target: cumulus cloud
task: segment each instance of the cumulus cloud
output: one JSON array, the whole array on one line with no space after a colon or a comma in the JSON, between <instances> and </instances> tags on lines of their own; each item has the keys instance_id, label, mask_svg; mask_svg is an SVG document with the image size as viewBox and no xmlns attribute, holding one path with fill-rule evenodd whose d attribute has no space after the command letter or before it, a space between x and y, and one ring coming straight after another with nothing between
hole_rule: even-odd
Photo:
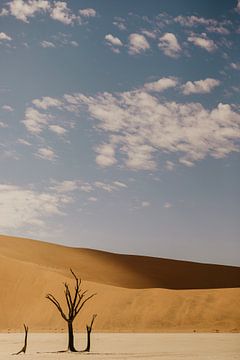
<instances>
[{"instance_id":1,"label":"cumulus cloud","mask_svg":"<svg viewBox=\"0 0 240 360\"><path fill-rule=\"evenodd\" d=\"M66 25L68 25L73 24L73 23L76 18L76 17L71 11L68 7L66 2L62 1L57 1L55 2L54 3L52 9L51 7L50 17L55 20L59 21Z\"/></svg>"},{"instance_id":2,"label":"cumulus cloud","mask_svg":"<svg viewBox=\"0 0 240 360\"><path fill-rule=\"evenodd\" d=\"M49 125L49 130L50 130L58 135L64 135L67 131L66 129L61 126L57 125Z\"/></svg>"},{"instance_id":3,"label":"cumulus cloud","mask_svg":"<svg viewBox=\"0 0 240 360\"><path fill-rule=\"evenodd\" d=\"M31 17L35 16L36 13L43 13L49 10L50 6L50 5L49 1L45 0L30 0L26 1L20 0L13 0L8 3L9 9L9 13L13 16L17 18L17 19L27 23L28 22L28 18Z\"/></svg>"},{"instance_id":4,"label":"cumulus cloud","mask_svg":"<svg viewBox=\"0 0 240 360\"><path fill-rule=\"evenodd\" d=\"M112 36L114 35L108 34L105 36L105 40L109 43L114 46L123 46L123 44L121 40L117 37Z\"/></svg>"},{"instance_id":5,"label":"cumulus cloud","mask_svg":"<svg viewBox=\"0 0 240 360\"><path fill-rule=\"evenodd\" d=\"M163 51L165 55L173 58L177 58L182 50L175 35L172 33L166 33L161 37L159 39L158 47Z\"/></svg>"},{"instance_id":6,"label":"cumulus cloud","mask_svg":"<svg viewBox=\"0 0 240 360\"><path fill-rule=\"evenodd\" d=\"M178 82L178 80L174 78L166 78L164 77L154 82L148 83L147 82L144 86L144 89L151 92L151 91L156 92L161 92L170 88L175 87L177 86Z\"/></svg>"},{"instance_id":7,"label":"cumulus cloud","mask_svg":"<svg viewBox=\"0 0 240 360\"><path fill-rule=\"evenodd\" d=\"M216 87L220 85L220 81L212 78L208 78L204 80L194 81L189 81L185 84L182 87L183 94L187 95L192 94L200 94L209 93Z\"/></svg>"},{"instance_id":8,"label":"cumulus cloud","mask_svg":"<svg viewBox=\"0 0 240 360\"><path fill-rule=\"evenodd\" d=\"M215 19L211 19L195 16L181 16L181 15L174 18L174 21L186 27L191 27L202 26L206 28L208 32L218 33L220 34L227 35L231 32L225 27L225 25L229 25L229 22L227 21L220 22Z\"/></svg>"},{"instance_id":9,"label":"cumulus cloud","mask_svg":"<svg viewBox=\"0 0 240 360\"><path fill-rule=\"evenodd\" d=\"M57 157L53 149L49 147L41 147L43 148L39 148L36 154L36 157L43 159L43 160L54 161L56 158Z\"/></svg>"},{"instance_id":10,"label":"cumulus cloud","mask_svg":"<svg viewBox=\"0 0 240 360\"><path fill-rule=\"evenodd\" d=\"M21 122L23 122L29 132L36 135L37 134L41 133L45 126L47 126L48 123L51 118L51 115L49 115L42 113L35 109L31 107L28 107L25 112L25 119Z\"/></svg>"},{"instance_id":11,"label":"cumulus cloud","mask_svg":"<svg viewBox=\"0 0 240 360\"><path fill-rule=\"evenodd\" d=\"M195 36L197 35L190 36L188 37L188 41L192 43L196 46L204 49L209 52L213 52L217 49L217 45L215 44L213 40L207 38L205 34L202 34L202 36Z\"/></svg>"},{"instance_id":12,"label":"cumulus cloud","mask_svg":"<svg viewBox=\"0 0 240 360\"><path fill-rule=\"evenodd\" d=\"M3 32L0 32L0 41L11 41L12 39L10 36Z\"/></svg>"},{"instance_id":13,"label":"cumulus cloud","mask_svg":"<svg viewBox=\"0 0 240 360\"><path fill-rule=\"evenodd\" d=\"M118 154L118 160L124 163L126 167L135 170L151 170L156 168L158 164L155 155L161 153L174 155L179 162L187 166L191 166L196 162L208 156L216 158L222 158L233 152L239 151L240 127L240 115L237 109L228 104L220 104L211 110L198 103L177 103L173 101L164 101L143 89L114 94L108 93L99 94L95 97L88 97L82 94L73 95L76 106L85 107L92 119L96 120L99 128L109 135L109 143L98 149L103 156L100 160L101 166L109 166L116 163L116 154Z\"/></svg>"},{"instance_id":14,"label":"cumulus cloud","mask_svg":"<svg viewBox=\"0 0 240 360\"><path fill-rule=\"evenodd\" d=\"M96 16L96 12L93 8L88 8L79 10L79 15L75 15L68 6L67 1L61 1L39 0L12 0L7 3L7 8L2 8L0 16L12 15L17 19L27 23L29 22L29 18L33 18L38 14L46 14L54 20L58 21L66 25L71 25L76 22L81 23L81 17L88 18Z\"/></svg>"},{"instance_id":15,"label":"cumulus cloud","mask_svg":"<svg viewBox=\"0 0 240 360\"><path fill-rule=\"evenodd\" d=\"M52 107L61 108L62 103L59 99L50 97L43 97L40 99L35 99L31 102L38 108L41 109L46 110Z\"/></svg>"},{"instance_id":16,"label":"cumulus cloud","mask_svg":"<svg viewBox=\"0 0 240 360\"><path fill-rule=\"evenodd\" d=\"M169 202L165 202L164 207L164 208L169 209L173 207L173 205Z\"/></svg>"},{"instance_id":17,"label":"cumulus cloud","mask_svg":"<svg viewBox=\"0 0 240 360\"><path fill-rule=\"evenodd\" d=\"M233 61L230 65L232 69L236 70L240 70L240 63L233 63Z\"/></svg>"},{"instance_id":18,"label":"cumulus cloud","mask_svg":"<svg viewBox=\"0 0 240 360\"><path fill-rule=\"evenodd\" d=\"M9 112L13 112L14 110L12 106L8 105L3 105L2 108L3 110Z\"/></svg>"},{"instance_id":19,"label":"cumulus cloud","mask_svg":"<svg viewBox=\"0 0 240 360\"><path fill-rule=\"evenodd\" d=\"M103 144L99 146L98 146L96 150L97 154L98 154L96 157L96 162L99 166L104 167L106 167L111 166L117 162L116 158L115 157L115 152L114 145L110 144Z\"/></svg>"},{"instance_id":20,"label":"cumulus cloud","mask_svg":"<svg viewBox=\"0 0 240 360\"><path fill-rule=\"evenodd\" d=\"M240 0L237 1L236 11L239 13L240 13Z\"/></svg>"},{"instance_id":21,"label":"cumulus cloud","mask_svg":"<svg viewBox=\"0 0 240 360\"><path fill-rule=\"evenodd\" d=\"M84 9L80 9L79 12L81 16L89 18L90 17L95 17L96 15L97 14L95 9L91 8L86 8Z\"/></svg>"},{"instance_id":22,"label":"cumulus cloud","mask_svg":"<svg viewBox=\"0 0 240 360\"><path fill-rule=\"evenodd\" d=\"M152 204L148 201L142 201L141 203L141 207L145 208L150 206Z\"/></svg>"},{"instance_id":23,"label":"cumulus cloud","mask_svg":"<svg viewBox=\"0 0 240 360\"><path fill-rule=\"evenodd\" d=\"M140 52L144 52L149 49L150 49L150 46L145 36L141 34L135 33L133 33L129 35L129 54L134 55L142 53Z\"/></svg>"},{"instance_id":24,"label":"cumulus cloud","mask_svg":"<svg viewBox=\"0 0 240 360\"><path fill-rule=\"evenodd\" d=\"M23 187L6 184L0 184L0 228L2 232L9 230L18 229L31 226L36 227L42 227L45 225L45 221L51 216L58 215L64 215L62 208L67 200L65 197L46 192L39 192L27 187Z\"/></svg>"},{"instance_id":25,"label":"cumulus cloud","mask_svg":"<svg viewBox=\"0 0 240 360\"><path fill-rule=\"evenodd\" d=\"M40 43L41 47L46 48L55 48L56 47L54 43L49 41L44 41L46 40L43 41Z\"/></svg>"}]
</instances>

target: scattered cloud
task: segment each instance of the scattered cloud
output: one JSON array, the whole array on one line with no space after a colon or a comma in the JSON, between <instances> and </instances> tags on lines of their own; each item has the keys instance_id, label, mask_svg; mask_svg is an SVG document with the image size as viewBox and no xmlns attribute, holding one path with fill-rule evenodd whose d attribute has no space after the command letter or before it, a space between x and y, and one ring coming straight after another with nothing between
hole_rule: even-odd
<instances>
[{"instance_id":1,"label":"scattered cloud","mask_svg":"<svg viewBox=\"0 0 240 360\"><path fill-rule=\"evenodd\" d=\"M33 17L38 13L45 13L50 9L50 5L49 1L45 0L30 0L26 1L20 0L13 0L8 3L9 11L10 14L19 20L28 23L28 18Z\"/></svg>"},{"instance_id":2,"label":"scattered cloud","mask_svg":"<svg viewBox=\"0 0 240 360\"><path fill-rule=\"evenodd\" d=\"M166 78L164 77L154 82L148 83L145 84L144 87L145 90L151 92L161 92L170 88L175 87L177 86L178 82L179 81L175 78Z\"/></svg>"},{"instance_id":3,"label":"scattered cloud","mask_svg":"<svg viewBox=\"0 0 240 360\"><path fill-rule=\"evenodd\" d=\"M166 33L161 37L159 39L158 47L163 51L165 55L173 58L177 58L182 50L175 35L172 33Z\"/></svg>"},{"instance_id":4,"label":"scattered cloud","mask_svg":"<svg viewBox=\"0 0 240 360\"><path fill-rule=\"evenodd\" d=\"M27 146L31 146L31 143L24 139L20 138L16 141L19 143L19 144Z\"/></svg>"},{"instance_id":5,"label":"scattered cloud","mask_svg":"<svg viewBox=\"0 0 240 360\"><path fill-rule=\"evenodd\" d=\"M40 99L35 99L31 102L38 108L41 109L46 110L52 107L61 108L62 103L59 99L50 97L43 97Z\"/></svg>"},{"instance_id":6,"label":"scattered cloud","mask_svg":"<svg viewBox=\"0 0 240 360\"><path fill-rule=\"evenodd\" d=\"M240 12L240 0L237 0L237 3L236 10L239 14Z\"/></svg>"},{"instance_id":7,"label":"scattered cloud","mask_svg":"<svg viewBox=\"0 0 240 360\"><path fill-rule=\"evenodd\" d=\"M80 9L79 12L81 16L89 18L90 17L95 17L97 14L95 9L91 8L87 8L83 9Z\"/></svg>"},{"instance_id":8,"label":"scattered cloud","mask_svg":"<svg viewBox=\"0 0 240 360\"><path fill-rule=\"evenodd\" d=\"M46 127L51 117L51 115L49 115L42 113L35 109L31 107L28 107L25 112L25 119L22 121L25 126L29 132L33 134L37 134L41 133L44 128L45 127Z\"/></svg>"},{"instance_id":9,"label":"scattered cloud","mask_svg":"<svg viewBox=\"0 0 240 360\"><path fill-rule=\"evenodd\" d=\"M89 197L88 200L91 202L96 202L99 200L97 198L92 196L93 197Z\"/></svg>"},{"instance_id":10,"label":"scattered cloud","mask_svg":"<svg viewBox=\"0 0 240 360\"><path fill-rule=\"evenodd\" d=\"M9 112L13 112L14 110L12 106L8 105L3 105L2 108L3 110Z\"/></svg>"},{"instance_id":11,"label":"scattered cloud","mask_svg":"<svg viewBox=\"0 0 240 360\"><path fill-rule=\"evenodd\" d=\"M51 9L50 13L50 17L55 20L59 21L66 25L68 25L73 24L73 23L76 18L76 17L71 11L68 7L66 2L62 1L56 1Z\"/></svg>"},{"instance_id":12,"label":"scattered cloud","mask_svg":"<svg viewBox=\"0 0 240 360\"><path fill-rule=\"evenodd\" d=\"M99 157L97 161L101 166L110 166L117 163L116 154L118 155L118 161L123 161L126 167L135 170L153 170L158 166L154 155L158 153L173 154L177 157L179 162L187 166L191 166L196 162L203 159L207 156L211 156L215 158L222 158L233 152L239 151L240 127L240 115L237 109L230 105L221 103L213 109L208 109L199 103L177 103L173 101L165 101L143 90L134 90L126 92L114 94L108 93L99 94L95 97L90 97L80 94L74 94L75 103L85 107L91 117L97 121L97 126L109 135L109 143L99 147Z\"/></svg>"},{"instance_id":13,"label":"scattered cloud","mask_svg":"<svg viewBox=\"0 0 240 360\"><path fill-rule=\"evenodd\" d=\"M36 157L43 159L43 160L54 161L56 158L57 157L53 149L49 147L45 147L43 148L39 148L36 154Z\"/></svg>"},{"instance_id":14,"label":"scattered cloud","mask_svg":"<svg viewBox=\"0 0 240 360\"><path fill-rule=\"evenodd\" d=\"M114 25L121 31L123 31L127 30L126 23L125 24L125 19L124 19L120 17L115 17L113 24Z\"/></svg>"},{"instance_id":15,"label":"scattered cloud","mask_svg":"<svg viewBox=\"0 0 240 360\"><path fill-rule=\"evenodd\" d=\"M240 63L233 63L233 61L230 65L232 69L236 70L240 70Z\"/></svg>"},{"instance_id":16,"label":"scattered cloud","mask_svg":"<svg viewBox=\"0 0 240 360\"><path fill-rule=\"evenodd\" d=\"M146 50L150 49L150 46L145 36L141 34L135 33L133 33L129 35L129 54L134 55L139 54L146 51Z\"/></svg>"},{"instance_id":17,"label":"scattered cloud","mask_svg":"<svg viewBox=\"0 0 240 360\"><path fill-rule=\"evenodd\" d=\"M54 43L49 41L44 41L46 40L42 41L41 40L40 46L44 48L55 48L56 47Z\"/></svg>"},{"instance_id":18,"label":"scattered cloud","mask_svg":"<svg viewBox=\"0 0 240 360\"><path fill-rule=\"evenodd\" d=\"M217 49L217 45L215 44L213 40L207 38L206 34L202 34L202 36L193 35L188 37L188 41L192 43L196 46L204 49L209 52L213 52Z\"/></svg>"},{"instance_id":19,"label":"scattered cloud","mask_svg":"<svg viewBox=\"0 0 240 360\"><path fill-rule=\"evenodd\" d=\"M224 26L231 24L227 21L220 22L215 19L212 19L195 16L194 15L190 16L181 16L181 15L174 18L174 21L182 25L183 26L191 28L194 27L201 26L205 27L208 32L218 33L223 35L227 35L231 32Z\"/></svg>"},{"instance_id":20,"label":"scattered cloud","mask_svg":"<svg viewBox=\"0 0 240 360\"><path fill-rule=\"evenodd\" d=\"M123 44L121 40L117 37L112 36L114 35L108 34L105 36L105 40L109 43L114 46L123 46Z\"/></svg>"},{"instance_id":21,"label":"scattered cloud","mask_svg":"<svg viewBox=\"0 0 240 360\"><path fill-rule=\"evenodd\" d=\"M212 78L208 78L204 80L194 81L189 81L185 84L182 87L183 94L187 95L192 94L200 94L209 93L216 87L220 85L220 81Z\"/></svg>"},{"instance_id":22,"label":"scattered cloud","mask_svg":"<svg viewBox=\"0 0 240 360\"><path fill-rule=\"evenodd\" d=\"M32 227L44 227L48 218L55 215L61 216L65 214L62 209L68 198L47 192L41 192L33 190L31 187L23 187L7 184L0 184L0 228L3 233L8 230Z\"/></svg>"},{"instance_id":23,"label":"scattered cloud","mask_svg":"<svg viewBox=\"0 0 240 360\"><path fill-rule=\"evenodd\" d=\"M141 207L145 208L150 206L152 204L148 201L142 201L141 203Z\"/></svg>"},{"instance_id":24,"label":"scattered cloud","mask_svg":"<svg viewBox=\"0 0 240 360\"><path fill-rule=\"evenodd\" d=\"M175 167L176 166L174 162L167 160L165 164L165 168L169 171L172 171Z\"/></svg>"},{"instance_id":25,"label":"scattered cloud","mask_svg":"<svg viewBox=\"0 0 240 360\"><path fill-rule=\"evenodd\" d=\"M49 130L50 130L58 135L62 135L66 134L67 130L61 126L57 125L49 125Z\"/></svg>"},{"instance_id":26,"label":"scattered cloud","mask_svg":"<svg viewBox=\"0 0 240 360\"><path fill-rule=\"evenodd\" d=\"M169 202L165 202L164 207L164 208L169 209L173 207L173 205Z\"/></svg>"},{"instance_id":27,"label":"scattered cloud","mask_svg":"<svg viewBox=\"0 0 240 360\"><path fill-rule=\"evenodd\" d=\"M115 152L114 145L110 144L102 144L96 148L96 151L98 155L96 157L96 162L98 165L102 167L106 167L111 166L117 162L116 158L115 157Z\"/></svg>"},{"instance_id":28,"label":"scattered cloud","mask_svg":"<svg viewBox=\"0 0 240 360\"><path fill-rule=\"evenodd\" d=\"M11 41L12 39L10 36L3 32L0 32L0 41Z\"/></svg>"}]
</instances>

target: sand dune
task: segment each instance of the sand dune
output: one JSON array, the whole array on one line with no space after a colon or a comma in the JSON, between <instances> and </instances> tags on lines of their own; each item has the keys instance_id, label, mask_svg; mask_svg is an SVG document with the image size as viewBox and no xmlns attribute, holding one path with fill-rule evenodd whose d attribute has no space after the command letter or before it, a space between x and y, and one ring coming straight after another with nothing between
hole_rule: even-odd
<instances>
[{"instance_id":1,"label":"sand dune","mask_svg":"<svg viewBox=\"0 0 240 360\"><path fill-rule=\"evenodd\" d=\"M105 331L240 331L240 268L215 265L209 265L180 261L138 256L119 255L93 250L69 248L53 244L30 240L4 236L0 236L0 303L1 311L0 330L17 330L21 328L23 322L27 322L31 329L37 331L53 331L65 330L65 325L52 305L44 297L49 292L54 293L59 299L63 299L63 281L72 282L69 270L70 266L83 280L83 287L92 292L97 292L97 296L87 304L82 313L76 321L75 328L82 330L93 313L97 313L96 330Z\"/></svg>"}]
</instances>

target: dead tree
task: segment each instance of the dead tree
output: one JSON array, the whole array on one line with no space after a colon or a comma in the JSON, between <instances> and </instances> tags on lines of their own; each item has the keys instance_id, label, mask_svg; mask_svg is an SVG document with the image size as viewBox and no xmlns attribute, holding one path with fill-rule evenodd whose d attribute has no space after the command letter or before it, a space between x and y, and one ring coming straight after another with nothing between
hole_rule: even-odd
<instances>
[{"instance_id":1,"label":"dead tree","mask_svg":"<svg viewBox=\"0 0 240 360\"><path fill-rule=\"evenodd\" d=\"M87 335L87 345L85 350L83 351L86 352L90 352L90 338L93 325L94 321L97 316L97 314L94 314L92 318L92 320L90 326L88 325L86 325Z\"/></svg>"},{"instance_id":2,"label":"dead tree","mask_svg":"<svg viewBox=\"0 0 240 360\"><path fill-rule=\"evenodd\" d=\"M28 330L28 325L27 327L24 323L25 337L24 342L24 346L22 348L19 352L12 354L14 355L18 355L22 353L26 354L25 353L27 348L27 344Z\"/></svg>"},{"instance_id":3,"label":"dead tree","mask_svg":"<svg viewBox=\"0 0 240 360\"><path fill-rule=\"evenodd\" d=\"M47 294L46 298L52 302L60 313L62 317L68 324L68 351L77 352L74 345L74 341L73 322L74 320L88 300L97 294L92 294L87 297L87 291L82 291L81 287L81 279L77 278L77 277L71 268L70 270L75 280L75 286L74 290L70 288L68 284L64 283L65 288L64 293L67 306L67 310L65 313L62 306L56 298L51 294Z\"/></svg>"}]
</instances>

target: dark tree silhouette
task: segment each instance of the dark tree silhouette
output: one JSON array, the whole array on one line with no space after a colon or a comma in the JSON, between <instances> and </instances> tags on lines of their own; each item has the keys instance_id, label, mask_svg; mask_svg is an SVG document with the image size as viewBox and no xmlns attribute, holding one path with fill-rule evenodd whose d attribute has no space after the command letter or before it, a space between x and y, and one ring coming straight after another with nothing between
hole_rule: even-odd
<instances>
[{"instance_id":1,"label":"dark tree silhouette","mask_svg":"<svg viewBox=\"0 0 240 360\"><path fill-rule=\"evenodd\" d=\"M82 291L81 287L81 279L77 278L77 277L71 268L70 270L75 280L75 288L71 290L67 283L64 283L65 291L64 289L65 298L67 306L67 312L64 312L62 305L59 302L52 294L47 294L46 298L52 302L60 313L62 317L68 324L68 351L77 352L74 345L74 341L73 322L74 320L88 300L97 294L92 294L87 297L87 291Z\"/></svg>"},{"instance_id":2,"label":"dark tree silhouette","mask_svg":"<svg viewBox=\"0 0 240 360\"><path fill-rule=\"evenodd\" d=\"M14 355L18 355L22 353L26 354L25 353L27 348L27 344L28 330L28 325L27 327L24 323L25 337L24 342L24 346L22 348L19 352L12 354Z\"/></svg>"},{"instance_id":3,"label":"dark tree silhouette","mask_svg":"<svg viewBox=\"0 0 240 360\"><path fill-rule=\"evenodd\" d=\"M87 345L85 350L83 351L85 352L89 352L90 350L90 338L93 325L94 321L97 316L97 314L94 314L92 318L92 320L90 326L88 325L86 325L87 335Z\"/></svg>"}]
</instances>

